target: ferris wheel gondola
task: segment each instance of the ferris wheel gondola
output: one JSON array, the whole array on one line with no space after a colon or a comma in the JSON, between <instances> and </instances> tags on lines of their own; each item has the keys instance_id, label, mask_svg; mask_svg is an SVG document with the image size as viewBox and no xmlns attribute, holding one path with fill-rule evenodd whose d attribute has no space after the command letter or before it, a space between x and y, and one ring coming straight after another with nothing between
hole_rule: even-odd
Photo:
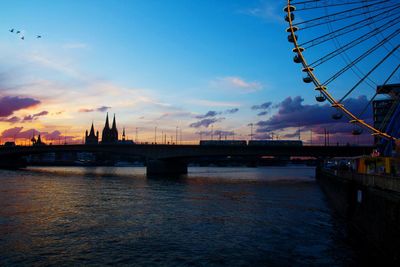
<instances>
[{"instance_id":1,"label":"ferris wheel gondola","mask_svg":"<svg viewBox=\"0 0 400 267\"><path fill-rule=\"evenodd\" d=\"M383 96L393 100L393 112L385 115L393 117L400 112L400 77L398 73L400 57L400 17L399 13L400 7L398 0L343 0L339 1L329 0L289 0L284 8L285 18L289 25L286 31L288 35L288 41L293 44L294 62L302 65L304 74L303 83L313 84L318 93L315 98L317 102L328 101L335 110L332 119L339 120L345 117L355 126L352 135L359 135L363 133L362 128L367 130L375 136L388 140L397 139L400 134L399 124L394 123L393 118L381 120L386 123L377 124L365 119L365 114L375 100ZM363 108L350 105L350 98L365 96L369 99ZM378 88L390 88L391 92L384 92Z\"/></svg>"}]
</instances>

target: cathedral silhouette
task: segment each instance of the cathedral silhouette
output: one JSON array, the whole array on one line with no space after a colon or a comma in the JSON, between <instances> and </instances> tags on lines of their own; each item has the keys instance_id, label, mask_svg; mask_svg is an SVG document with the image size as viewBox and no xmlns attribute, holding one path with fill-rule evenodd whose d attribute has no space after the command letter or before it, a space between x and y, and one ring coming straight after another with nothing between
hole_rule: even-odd
<instances>
[{"instance_id":1,"label":"cathedral silhouette","mask_svg":"<svg viewBox=\"0 0 400 267\"><path fill-rule=\"evenodd\" d=\"M94 126L92 122L90 133L86 130L85 139L85 144L96 144L100 143L105 144L112 144L117 143L119 142L118 137L118 130L116 124L115 113L113 119L112 126L110 129L109 122L108 114L107 112L105 125L102 132L101 142L100 140L99 142L99 132L97 131L95 135ZM125 132L123 135L123 140L125 140Z\"/></svg>"}]
</instances>

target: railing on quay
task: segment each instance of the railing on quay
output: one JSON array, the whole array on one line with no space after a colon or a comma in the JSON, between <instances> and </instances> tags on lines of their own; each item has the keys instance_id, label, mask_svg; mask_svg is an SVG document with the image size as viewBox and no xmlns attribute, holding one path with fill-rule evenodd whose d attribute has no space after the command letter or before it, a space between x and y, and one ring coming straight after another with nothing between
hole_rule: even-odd
<instances>
[{"instance_id":1,"label":"railing on quay","mask_svg":"<svg viewBox=\"0 0 400 267\"><path fill-rule=\"evenodd\" d=\"M400 193L400 176L398 175L371 174L365 174L349 171L347 171L328 169L325 168L320 170L321 174L328 174L328 176L335 176L346 180L353 181L364 186L369 187L377 188L385 190L388 190Z\"/></svg>"}]
</instances>

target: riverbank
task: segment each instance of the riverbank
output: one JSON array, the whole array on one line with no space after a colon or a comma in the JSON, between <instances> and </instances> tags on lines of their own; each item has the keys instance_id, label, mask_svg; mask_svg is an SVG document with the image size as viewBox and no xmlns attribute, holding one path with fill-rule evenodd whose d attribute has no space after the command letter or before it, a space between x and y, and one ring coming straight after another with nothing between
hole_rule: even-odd
<instances>
[{"instance_id":1,"label":"riverbank","mask_svg":"<svg viewBox=\"0 0 400 267\"><path fill-rule=\"evenodd\" d=\"M349 222L351 230L368 243L369 251L372 259L376 260L376 263L397 264L400 262L400 177L362 174L354 173L347 171L340 171L317 168L316 173L316 177L322 189L327 196L334 209Z\"/></svg>"}]
</instances>

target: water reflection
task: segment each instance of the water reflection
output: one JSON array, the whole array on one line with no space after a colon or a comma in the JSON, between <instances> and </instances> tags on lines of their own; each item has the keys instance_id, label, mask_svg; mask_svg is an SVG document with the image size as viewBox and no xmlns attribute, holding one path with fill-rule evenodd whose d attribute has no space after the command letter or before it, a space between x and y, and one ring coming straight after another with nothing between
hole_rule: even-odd
<instances>
[{"instance_id":1,"label":"water reflection","mask_svg":"<svg viewBox=\"0 0 400 267\"><path fill-rule=\"evenodd\" d=\"M190 168L188 175L175 179L146 179L144 168L101 168L97 167L81 168L55 168L33 168L27 171L1 171L0 206L0 235L1 263L6 265L23 264L31 265L36 264L73 265L78 264L131 264L147 266L156 264L173 265L318 265L350 265L354 258L352 249L348 245L342 232L343 224L333 217L319 188L315 183L312 168Z\"/></svg>"}]
</instances>

